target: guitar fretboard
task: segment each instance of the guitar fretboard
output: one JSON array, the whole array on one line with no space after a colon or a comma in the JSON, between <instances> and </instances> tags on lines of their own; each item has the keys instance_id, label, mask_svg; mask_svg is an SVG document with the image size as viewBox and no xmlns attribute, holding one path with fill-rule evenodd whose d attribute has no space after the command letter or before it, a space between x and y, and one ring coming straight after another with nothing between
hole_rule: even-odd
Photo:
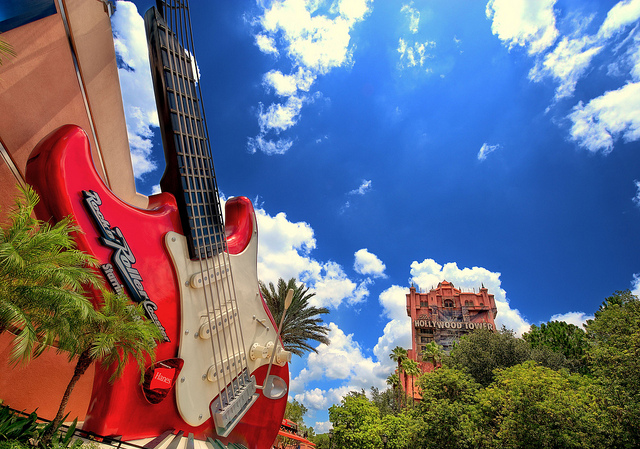
<instances>
[{"instance_id":1,"label":"guitar fretboard","mask_svg":"<svg viewBox=\"0 0 640 449\"><path fill-rule=\"evenodd\" d=\"M192 259L208 258L225 249L224 228L205 118L193 55L195 54L191 38L189 16L181 5L171 5L167 2L161 2L163 13L152 7L145 16L155 90L160 117L161 131L167 164L167 168L161 182L162 190L172 192L177 200L184 232L188 239L190 255Z\"/></svg>"}]
</instances>

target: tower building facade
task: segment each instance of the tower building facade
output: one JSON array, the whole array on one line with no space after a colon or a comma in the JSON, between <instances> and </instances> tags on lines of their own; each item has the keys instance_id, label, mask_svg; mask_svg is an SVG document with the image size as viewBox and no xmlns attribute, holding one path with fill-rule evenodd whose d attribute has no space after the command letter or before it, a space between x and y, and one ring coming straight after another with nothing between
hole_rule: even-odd
<instances>
[{"instance_id":1,"label":"tower building facade","mask_svg":"<svg viewBox=\"0 0 640 449\"><path fill-rule=\"evenodd\" d=\"M497 312L494 297L483 284L479 291L463 291L446 280L439 283L437 287L425 292L418 292L414 286L410 286L410 292L406 297L407 314L411 317L412 335L412 347L408 352L408 357L420 363L423 362L423 352L426 348L426 344L434 342L441 346L445 352L449 352L455 342L459 340L461 336L476 329L484 329L495 330L495 319Z\"/></svg>"}]
</instances>

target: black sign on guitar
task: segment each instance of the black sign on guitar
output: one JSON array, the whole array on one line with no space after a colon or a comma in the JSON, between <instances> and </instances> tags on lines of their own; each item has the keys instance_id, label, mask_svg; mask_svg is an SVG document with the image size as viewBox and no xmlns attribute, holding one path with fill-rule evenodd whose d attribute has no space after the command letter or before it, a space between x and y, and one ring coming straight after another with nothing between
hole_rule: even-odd
<instances>
[{"instance_id":1,"label":"black sign on guitar","mask_svg":"<svg viewBox=\"0 0 640 449\"><path fill-rule=\"evenodd\" d=\"M143 285L143 280L139 272L134 266L136 259L123 234L118 227L112 227L100 210L102 201L97 192L91 190L82 192L84 204L89 214L93 219L101 235L99 239L103 246L113 249L111 260L112 264L105 264L101 267L107 279L117 293L121 292L121 286L115 278L113 271L114 267L133 301L142 304L146 314L157 326L166 342L170 341L165 329L155 312L158 307L149 297Z\"/></svg>"}]
</instances>

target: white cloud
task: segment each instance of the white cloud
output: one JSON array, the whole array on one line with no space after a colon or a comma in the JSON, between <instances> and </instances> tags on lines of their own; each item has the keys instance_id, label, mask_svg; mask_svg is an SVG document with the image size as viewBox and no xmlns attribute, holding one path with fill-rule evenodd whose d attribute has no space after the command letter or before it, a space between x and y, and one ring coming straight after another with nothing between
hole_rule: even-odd
<instances>
[{"instance_id":1,"label":"white cloud","mask_svg":"<svg viewBox=\"0 0 640 449\"><path fill-rule=\"evenodd\" d=\"M292 396L309 407L319 410L325 409L332 404L339 403L341 398L350 391L363 389L367 390L372 386L383 387L388 374L380 370L380 363L365 355L360 345L354 338L354 334L345 334L333 321L329 326L330 345L321 344L316 347L318 353L309 353L307 360L307 364L291 382L290 388ZM319 380L341 380L341 386L325 391L318 389L308 389L307 385L311 382Z\"/></svg>"},{"instance_id":2,"label":"white cloud","mask_svg":"<svg viewBox=\"0 0 640 449\"><path fill-rule=\"evenodd\" d=\"M636 194L632 199L635 204L639 207L640 207L640 181L636 181L638 180L634 181L636 188Z\"/></svg>"},{"instance_id":3,"label":"white cloud","mask_svg":"<svg viewBox=\"0 0 640 449\"><path fill-rule=\"evenodd\" d=\"M354 270L358 273L364 275L370 275L374 277L387 277L384 273L386 266L375 254L369 252L367 248L356 251L354 255L355 259L354 266Z\"/></svg>"},{"instance_id":4,"label":"white cloud","mask_svg":"<svg viewBox=\"0 0 640 449\"><path fill-rule=\"evenodd\" d=\"M409 44L402 38L400 38L397 50L400 55L399 69L415 67L423 67L427 59L431 57L427 52L428 49L435 48L436 44L435 41L413 42L413 44Z\"/></svg>"},{"instance_id":5,"label":"white cloud","mask_svg":"<svg viewBox=\"0 0 640 449\"><path fill-rule=\"evenodd\" d=\"M401 11L407 15L409 19L409 30L414 34L418 32L419 26L420 16L420 12L416 9L410 5L406 4L402 6Z\"/></svg>"},{"instance_id":6,"label":"white cloud","mask_svg":"<svg viewBox=\"0 0 640 449\"><path fill-rule=\"evenodd\" d=\"M114 46L121 63L118 71L125 108L125 115L128 133L133 168L135 177L139 178L157 168L155 162L151 159L152 141L154 133L153 129L159 126L156 106L151 77L144 22L133 3L119 0L117 9L111 20L114 34Z\"/></svg>"},{"instance_id":7,"label":"white cloud","mask_svg":"<svg viewBox=\"0 0 640 449\"><path fill-rule=\"evenodd\" d=\"M367 286L370 282L366 280L358 284L349 279L341 266L334 262L330 261L323 264L321 272L314 277L309 277L307 280L316 292L316 295L310 299L310 304L319 307L337 308L345 301L350 305L354 305L363 302L369 294Z\"/></svg>"},{"instance_id":8,"label":"white cloud","mask_svg":"<svg viewBox=\"0 0 640 449\"><path fill-rule=\"evenodd\" d=\"M369 295L368 286L371 282L368 278L358 283L349 279L342 266L333 261L321 262L314 259L311 255L312 250L316 247L314 232L310 225L304 222L291 223L282 211L272 218L264 209L256 209L259 233L258 272L259 279L266 283L271 282L276 283L279 278L287 279L296 278L317 294L309 300L311 305L336 309L345 304L352 306L364 302Z\"/></svg>"},{"instance_id":9,"label":"white cloud","mask_svg":"<svg viewBox=\"0 0 640 449\"><path fill-rule=\"evenodd\" d=\"M635 296L640 296L640 273L637 273L633 275L632 288L632 294L637 295Z\"/></svg>"},{"instance_id":10,"label":"white cloud","mask_svg":"<svg viewBox=\"0 0 640 449\"><path fill-rule=\"evenodd\" d=\"M493 272L481 267L459 269L456 263L448 263L443 266L437 263L432 259L426 259L422 262L414 261L411 265L411 272L412 280L420 289L429 289L436 287L438 283L444 280L451 282L458 288L477 288L484 285L494 297L497 309L496 325L499 329L503 325L520 335L528 330L530 325L517 309L511 308L506 292L501 287L500 273Z\"/></svg>"},{"instance_id":11,"label":"white cloud","mask_svg":"<svg viewBox=\"0 0 640 449\"><path fill-rule=\"evenodd\" d=\"M610 38L616 33L622 30L626 26L637 21L640 17L640 0L623 0L614 5L609 12L598 33L598 37L605 38Z\"/></svg>"},{"instance_id":12,"label":"white cloud","mask_svg":"<svg viewBox=\"0 0 640 449\"><path fill-rule=\"evenodd\" d=\"M393 361L388 357L392 350L397 346L405 348L411 348L411 323L406 311L406 296L409 292L408 288L394 285L382 292L379 297L379 301L383 309L383 315L391 320L385 325L382 336L379 339L373 350L374 354L379 362L381 371L386 373L385 378L394 371L396 367Z\"/></svg>"},{"instance_id":13,"label":"white cloud","mask_svg":"<svg viewBox=\"0 0 640 449\"><path fill-rule=\"evenodd\" d=\"M259 135L248 139L248 143L247 148L250 153L256 153L258 150L263 152L268 155L285 154L288 149L293 145L293 141L289 139L279 139L275 141L271 140L265 139L263 135Z\"/></svg>"},{"instance_id":14,"label":"white cloud","mask_svg":"<svg viewBox=\"0 0 640 449\"><path fill-rule=\"evenodd\" d=\"M356 189L350 191L349 194L352 195L365 195L371 189L372 185L372 181L370 180L363 180L363 181L360 186Z\"/></svg>"},{"instance_id":15,"label":"white cloud","mask_svg":"<svg viewBox=\"0 0 640 449\"><path fill-rule=\"evenodd\" d=\"M537 54L550 47L555 41L559 33L555 25L555 17L553 8L557 0L489 0L486 9L487 18L492 19L492 33L508 44L510 49L516 46L527 47L529 54Z\"/></svg>"},{"instance_id":16,"label":"white cloud","mask_svg":"<svg viewBox=\"0 0 640 449\"><path fill-rule=\"evenodd\" d=\"M556 100L570 96L574 93L577 82L582 77L589 67L592 58L602 50L603 46L593 46L593 40L587 37L583 37L578 39L571 39L564 37L552 52L546 54L542 61L538 61L529 73L529 79L538 82L548 76L554 78L559 84L556 93Z\"/></svg>"},{"instance_id":17,"label":"white cloud","mask_svg":"<svg viewBox=\"0 0 640 449\"><path fill-rule=\"evenodd\" d=\"M247 141L250 153L259 150L269 154L282 154L291 148L292 141L288 140L286 145L278 145L265 136L271 132L280 133L294 126L298 121L303 105L311 99L302 92L309 92L317 77L325 74L335 68L348 65L352 62L351 31L354 25L366 16L370 9L371 0L342 0L334 3L330 10L323 14L320 10L321 2L306 2L302 0L276 0L263 7L263 14L255 21L261 28L256 35L256 45L265 53L275 55L286 54L293 66L291 74L284 74L280 71L272 70L265 75L264 82L267 89L273 89L276 95L287 98L284 103L272 104L264 112L264 106L260 105L258 116L260 127L260 135Z\"/></svg>"},{"instance_id":18,"label":"white cloud","mask_svg":"<svg viewBox=\"0 0 640 449\"><path fill-rule=\"evenodd\" d=\"M583 312L568 312L568 313L552 315L549 321L563 321L569 324L573 324L582 329L587 320L595 317L591 315L587 315Z\"/></svg>"},{"instance_id":19,"label":"white cloud","mask_svg":"<svg viewBox=\"0 0 640 449\"><path fill-rule=\"evenodd\" d=\"M303 103L303 99L291 95L284 104L271 104L264 113L263 104L260 104L258 117L260 127L263 133L265 133L269 130L274 130L277 132L283 131L296 124Z\"/></svg>"},{"instance_id":20,"label":"white cloud","mask_svg":"<svg viewBox=\"0 0 640 449\"><path fill-rule=\"evenodd\" d=\"M264 53L278 55L279 52L276 46L276 42L274 38L270 36L263 34L259 34L255 36L256 44L260 50Z\"/></svg>"},{"instance_id":21,"label":"white cloud","mask_svg":"<svg viewBox=\"0 0 640 449\"><path fill-rule=\"evenodd\" d=\"M620 89L607 92L599 97L592 99L585 105L581 102L576 105L568 117L573 123L571 129L571 139L575 141L581 146L594 153L600 151L606 154L612 151L614 142L620 138L627 142L638 140L640 136L640 82L626 84Z\"/></svg>"},{"instance_id":22,"label":"white cloud","mask_svg":"<svg viewBox=\"0 0 640 449\"><path fill-rule=\"evenodd\" d=\"M482 161L486 160L487 156L491 153L499 149L500 149L500 145L490 145L486 143L483 143L483 144L477 155L477 159L481 161Z\"/></svg>"}]
</instances>

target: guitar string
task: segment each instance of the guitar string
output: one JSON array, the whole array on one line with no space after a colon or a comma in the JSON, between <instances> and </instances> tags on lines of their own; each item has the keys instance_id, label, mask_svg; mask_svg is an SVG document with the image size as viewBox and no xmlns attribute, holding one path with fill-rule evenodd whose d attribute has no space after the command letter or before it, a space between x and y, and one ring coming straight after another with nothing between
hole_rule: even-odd
<instances>
[{"instance_id":1,"label":"guitar string","mask_svg":"<svg viewBox=\"0 0 640 449\"><path fill-rule=\"evenodd\" d=\"M224 347L226 353L227 367L235 366L237 362L244 363L246 369L246 354L242 352L243 344L241 341L243 335L240 329L237 304L234 296L231 292L235 291L232 272L229 272L226 277L222 275L230 266L229 255L225 247L225 242L223 229L219 220L217 220L219 226L213 226L213 235L207 232L206 223L214 223L214 217L210 216L211 210L211 205L216 206L217 217L221 217L221 213L220 204L217 200L216 195L218 193L212 164L210 164L210 158L205 158L211 154L207 152L207 146L203 146L203 142L208 143L206 131L206 122L203 131L200 127L196 128L201 123L192 122L191 126L195 135L198 128L203 136L202 140L195 136L196 154L194 155L192 146L188 147L190 151L191 160L188 168L192 168L190 171L195 182L194 188L200 188L198 181L202 183L208 182L210 187L216 188L212 193L211 188L203 193L215 194L213 198L207 198L209 204L204 204L205 217L206 221L202 219L202 210L198 209L198 215L194 224L198 225L199 220L199 229L196 230L196 241L201 240L197 237L201 234L203 243L209 242L208 253L212 255L211 260L205 257L206 270L200 271L203 273L208 273L210 268L208 262L212 262L214 271L221 273L221 279L220 283L227 281L227 289L222 288L216 281L216 290L217 296L213 294L211 282L209 285L212 307L215 312L215 305L213 300L216 296L222 299L221 304L224 304L224 310L219 306L221 317L226 316L228 320L233 320L233 326L229 323L229 329L234 329L237 342L233 341L233 334L229 335L225 332L222 333L225 341ZM175 30L180 30L180 39L183 43L183 48L187 49L191 57L195 59L195 52L193 48L193 41L189 45L189 38L190 34L185 31L188 26L190 32L190 18L188 12L188 5L186 5L187 11L184 10L185 4L175 6L184 12L179 17L188 23L182 23L178 26L174 26ZM225 390L229 385L232 390L232 395L235 395L235 389L245 385L245 381L244 376L237 374L242 374L242 367L238 372L237 365L234 369L235 373L229 372L230 383L226 377L226 372L223 364L223 372L225 381ZM188 103L190 108L195 103L191 111L193 115L193 108L198 113L198 98L190 88L188 95L190 97L196 97ZM180 57L180 63L185 65L183 73L188 74L193 67L186 59L190 56L185 54L185 61ZM178 108L185 113L185 121L189 119L186 108L185 99L181 98L177 103L182 103L182 108ZM200 177L196 178L194 166L194 157L197 161L201 171ZM211 316L208 302L205 290L205 299L208 315ZM213 330L211 321L209 319L210 335L213 336ZM201 110L201 120L206 120L204 117L204 107ZM202 190L196 193L202 202ZM222 326L224 331L225 322L218 322L217 325ZM225 391L226 401L229 401L229 393ZM211 344L215 360L215 345ZM219 252L219 242L223 245L222 250ZM236 342L239 344L240 351L236 350ZM218 330L218 346L221 346ZM198 91L200 91L200 83L197 84ZM231 355L229 355L229 346L231 346ZM200 258L200 264L202 269L202 258ZM194 78L197 78L197 67ZM191 135L189 137L189 144L192 140ZM214 360L215 365L217 370L217 361ZM215 256L218 251L220 256ZM177 25L177 17L174 23ZM190 129L187 123L187 131ZM218 391L222 391L218 385ZM236 375L236 379L232 378ZM225 257L227 260L225 264Z\"/></svg>"},{"instance_id":2,"label":"guitar string","mask_svg":"<svg viewBox=\"0 0 640 449\"><path fill-rule=\"evenodd\" d=\"M173 126L177 149L182 159L182 168L186 181L183 187L189 197L186 207L192 211L190 215L187 211L188 218L193 220L194 224L200 222L200 210L191 197L192 191L196 186L197 179L190 156L186 153L189 144L186 132L186 127L183 123L184 118L181 113L182 98L181 91L184 92L183 83L176 68L176 53L179 59L180 47L175 30L174 14L170 14L171 5L163 1L163 15L165 18L165 32L167 52L167 62L170 70L169 75L172 84L179 136L175 134L175 123ZM213 346L213 336L211 328L210 331L212 346L212 355L217 375L217 366L219 366L215 349ZM205 298L205 303L207 311L207 317L209 320L212 315L208 303ZM220 376L216 376L218 391L222 392ZM203 273L202 258L198 257L201 273ZM194 236L192 230L192 237L197 243L197 231ZM169 28L173 29L170 34Z\"/></svg>"},{"instance_id":3,"label":"guitar string","mask_svg":"<svg viewBox=\"0 0 640 449\"><path fill-rule=\"evenodd\" d=\"M196 145L201 151L196 157L201 170L202 181L206 182L208 189L203 189L198 194L200 203L203 204L206 220L200 223L200 230L198 234L202 234L202 245L205 251L203 255L205 262L206 272L210 282L206 284L205 294L205 302L208 301L206 291L209 291L213 309L217 310L214 298L218 299L217 303L220 319L216 325L218 329L216 336L219 346L223 346L225 354L222 358L222 367L225 381L224 392L224 400L220 398L220 404L230 403L235 393L234 377L238 376L230 368L235 365L236 351L233 340L229 338L225 330L226 322L233 316L229 314L227 293L220 285L217 279L219 272L221 279L224 279L224 274L227 270L223 260L220 260L220 254L225 254L225 240L220 238L219 228L221 224L219 209L215 215L211 208L216 205L215 197L218 193L212 173L211 155L207 152L206 137L204 129L198 128L201 132L201 138L196 138ZM192 37L187 31L188 5L182 2L180 6L183 13L179 16L181 20L180 26L176 27L180 30L183 46L190 54L184 56L191 58L187 71L192 70L196 79L198 70L193 68L195 57ZM214 316L208 320L211 338L213 340L213 333L212 319L217 320L215 312ZM197 108L198 98L194 91L188 93L195 98ZM210 269L215 274L215 282L211 282ZM223 340L225 345L220 345ZM193 148L190 149L193 154Z\"/></svg>"},{"instance_id":4,"label":"guitar string","mask_svg":"<svg viewBox=\"0 0 640 449\"><path fill-rule=\"evenodd\" d=\"M220 365L215 361L215 376L219 378L219 373L223 379L222 389L219 388L221 405L230 402L229 387L233 381L233 375L229 368L231 357L229 353L229 345L224 330L225 326L222 321L218 322L218 314L221 321L224 316L222 304L227 300L221 293L217 280L217 272L222 273L222 268L212 242L213 237L217 239L213 222L213 217L210 211L210 197L205 202L202 196L203 189L201 184L197 194L200 198L192 198L193 202L201 205L198 209L200 220L195 223L195 230L194 249L197 249L201 273L206 273L210 283L203 283L203 290L207 315L207 321L209 327L212 350L215 354L217 344L220 356ZM212 181L208 175L209 165L200 157L193 154L193 148L189 147L191 160L200 168L199 181L204 182L211 192ZM180 40L183 47L193 56L191 49L186 40L183 23L186 12L183 3L175 6L181 10L179 27L177 13L175 29L180 31ZM202 150L202 139L195 138L197 147ZM185 73L189 73L186 64L187 54L185 54ZM215 283L211 281L211 271L215 277ZM194 96L191 87L188 94ZM214 334L214 327L219 330ZM218 366L222 368L218 373ZM198 184L193 187L198 189ZM192 70L192 64L188 64ZM232 347L230 353L234 352ZM217 304L214 298L218 299ZM211 301L211 308L208 306Z\"/></svg>"},{"instance_id":5,"label":"guitar string","mask_svg":"<svg viewBox=\"0 0 640 449\"><path fill-rule=\"evenodd\" d=\"M217 230L220 234L220 240L224 242L225 247L222 254L225 261L224 265L229 267L228 274L225 278L227 281L227 291L230 293L231 311L234 317L234 327L241 367L240 373L247 372L247 380L249 373L247 355L245 351L244 337L239 316L240 312L237 301L235 282L231 265L230 255L227 246L224 225L220 219L221 227ZM215 173L215 168L212 162L211 162L211 181L215 189L213 201L216 208L216 212L217 216L222 218L222 213ZM205 111L202 103L200 101L203 127L203 133L207 144L205 150L209 156L208 160L212 161L212 157ZM188 29L188 34L191 38L191 50L194 61L197 61L195 54L195 43L193 40L193 34L188 6L189 0L184 0L187 5L187 12L186 16ZM198 98L202 99L201 85L197 67L194 63L195 78L198 79L197 87ZM240 378L240 385L246 386L245 377L243 374Z\"/></svg>"}]
</instances>

